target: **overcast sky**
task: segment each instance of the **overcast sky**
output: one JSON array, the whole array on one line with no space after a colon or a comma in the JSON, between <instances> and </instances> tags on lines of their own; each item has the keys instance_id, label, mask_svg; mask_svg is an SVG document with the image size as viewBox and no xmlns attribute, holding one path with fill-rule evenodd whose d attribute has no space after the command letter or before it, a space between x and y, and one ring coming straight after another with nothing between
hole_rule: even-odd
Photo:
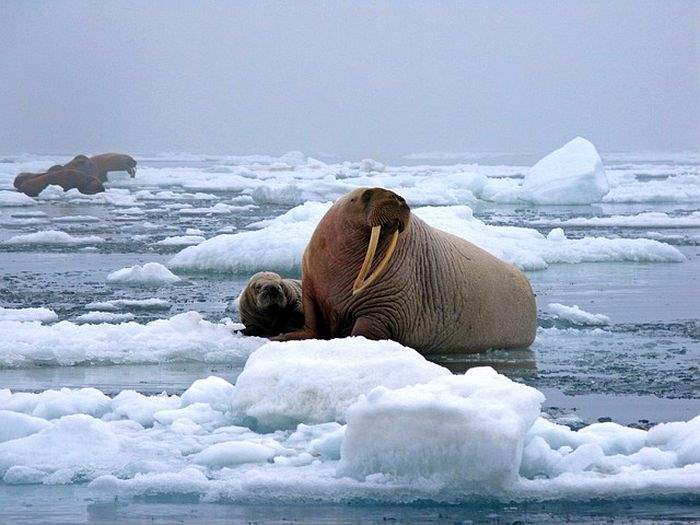
<instances>
[{"instance_id":1,"label":"overcast sky","mask_svg":"<svg viewBox=\"0 0 700 525\"><path fill-rule=\"evenodd\" d=\"M578 134L590 139L602 150L642 150L700 149L700 2L663 1L659 2L405 2L178 2L33 2L0 0L0 152L73 153L112 150L147 153L170 151L210 153L280 153L294 149L314 154L383 158L421 151L549 151Z\"/></svg>"}]
</instances>

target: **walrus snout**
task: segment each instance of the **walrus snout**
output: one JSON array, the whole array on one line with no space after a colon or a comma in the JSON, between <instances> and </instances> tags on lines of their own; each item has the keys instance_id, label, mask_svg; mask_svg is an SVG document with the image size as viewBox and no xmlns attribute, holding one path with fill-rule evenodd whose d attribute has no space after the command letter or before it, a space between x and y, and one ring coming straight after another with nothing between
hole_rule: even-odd
<instances>
[{"instance_id":1,"label":"walrus snout","mask_svg":"<svg viewBox=\"0 0 700 525\"><path fill-rule=\"evenodd\" d=\"M265 309L275 306L283 309L287 304L287 299L280 284L276 283L266 283L260 287L257 293L256 302L260 308Z\"/></svg>"}]
</instances>

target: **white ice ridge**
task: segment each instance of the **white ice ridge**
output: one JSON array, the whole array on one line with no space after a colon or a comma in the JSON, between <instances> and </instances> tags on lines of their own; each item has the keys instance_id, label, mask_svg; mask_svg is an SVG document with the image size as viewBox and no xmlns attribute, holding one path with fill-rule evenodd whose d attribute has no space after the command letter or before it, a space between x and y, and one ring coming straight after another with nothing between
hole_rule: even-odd
<instances>
[{"instance_id":1,"label":"white ice ridge","mask_svg":"<svg viewBox=\"0 0 700 525\"><path fill-rule=\"evenodd\" d=\"M73 236L63 231L51 230L46 230L33 233L13 236L4 243L8 245L72 245L95 244L103 243L104 239L98 236Z\"/></svg>"},{"instance_id":2,"label":"white ice ridge","mask_svg":"<svg viewBox=\"0 0 700 525\"><path fill-rule=\"evenodd\" d=\"M149 298L147 299L117 299L105 301L92 302L85 305L85 309L92 310L109 311L113 311L129 309L154 310L168 310L172 306L170 302L159 298Z\"/></svg>"},{"instance_id":3,"label":"white ice ridge","mask_svg":"<svg viewBox=\"0 0 700 525\"><path fill-rule=\"evenodd\" d=\"M666 213L662 212L644 212L634 215L616 215L605 217L577 217L565 220L557 219L538 219L529 222L534 225L564 226L601 227L638 227L642 228L651 227L671 228L700 227L700 212L693 212L689 215L675 216L670 216Z\"/></svg>"},{"instance_id":4,"label":"white ice ridge","mask_svg":"<svg viewBox=\"0 0 700 525\"><path fill-rule=\"evenodd\" d=\"M601 326L610 324L610 319L608 316L601 314L594 314L583 310L576 305L568 306L558 303L550 303L545 310L561 319L576 325L589 326Z\"/></svg>"},{"instance_id":5,"label":"white ice ridge","mask_svg":"<svg viewBox=\"0 0 700 525\"><path fill-rule=\"evenodd\" d=\"M198 235L185 235L181 236L172 236L153 243L160 246L190 246L197 245L205 241L205 237Z\"/></svg>"},{"instance_id":6,"label":"white ice ridge","mask_svg":"<svg viewBox=\"0 0 700 525\"><path fill-rule=\"evenodd\" d=\"M595 237L585 237L581 239L568 239L562 229L554 229L546 236L531 228L489 225L474 217L471 209L468 205L414 208L413 213L431 225L470 241L500 258L526 270L545 269L549 264L566 263L629 261L638 262L679 262L686 259L675 247L654 240ZM174 256L168 263L169 267L180 270L243 273L267 270L289 273L299 272L303 252L318 222L331 205L309 202L273 219L259 224L262 228L258 230L216 236L196 246L186 248Z\"/></svg>"},{"instance_id":7,"label":"white ice ridge","mask_svg":"<svg viewBox=\"0 0 700 525\"><path fill-rule=\"evenodd\" d=\"M350 341L299 342L294 348L311 347L304 357L313 373L303 376L305 385L293 394L301 401L305 387L315 393L306 397L307 412L325 416L326 421L289 428L287 419L267 429L251 428L238 411L237 400L246 390L215 376L196 381L180 396L163 394L150 396L127 390L112 398L93 388L51 390L38 393L16 393L0 389L0 478L5 483L69 484L89 481L96 498L153 495L199 497L202 501L283 503L372 501L398 503L429 501L457 503L486 498L505 501L645 497L696 497L700 492L700 416L686 422L659 424L647 431L599 422L574 432L539 415L544 395L532 388L512 381L487 367L473 368L463 375L439 372L418 354L397 359L398 349L358 338ZM252 356L263 384L287 383L293 391L302 371L293 367L283 344L265 346ZM352 346L355 357L372 358L365 366L374 380L364 381L361 358L350 375L324 373L335 370ZM338 412L327 412L329 396L347 394L339 424ZM271 406L283 407L274 390L268 399ZM264 404L264 388L255 393Z\"/></svg>"},{"instance_id":8,"label":"white ice ridge","mask_svg":"<svg viewBox=\"0 0 700 525\"><path fill-rule=\"evenodd\" d=\"M63 321L47 326L32 322L8 321L0 319L0 368L52 365L145 363L156 363L169 361L242 362L250 352L263 344L267 340L244 336L233 333L236 326L228 323L213 323L205 320L196 312L187 312L172 317L143 324L129 322L115 325L105 324L79 324Z\"/></svg>"},{"instance_id":9,"label":"white ice ridge","mask_svg":"<svg viewBox=\"0 0 700 525\"><path fill-rule=\"evenodd\" d=\"M34 308L8 308L0 307L0 321L18 321L22 322L35 321L42 323L50 323L58 320L58 315L52 310L44 307Z\"/></svg>"},{"instance_id":10,"label":"white ice ridge","mask_svg":"<svg viewBox=\"0 0 700 525\"><path fill-rule=\"evenodd\" d=\"M79 323L91 323L95 324L102 323L121 323L131 321L135 319L134 313L118 313L99 311L89 311L91 312L77 316L75 321Z\"/></svg>"},{"instance_id":11,"label":"white ice ridge","mask_svg":"<svg viewBox=\"0 0 700 525\"><path fill-rule=\"evenodd\" d=\"M0 193L0 207L11 207L28 206L35 205L38 203L34 199L22 193L11 191L2 190Z\"/></svg>"},{"instance_id":12,"label":"white ice ridge","mask_svg":"<svg viewBox=\"0 0 700 525\"><path fill-rule=\"evenodd\" d=\"M173 283L182 280L160 263L150 262L143 265L138 265L121 269L110 273L107 277L107 282L117 284L142 285L160 285Z\"/></svg>"}]
</instances>

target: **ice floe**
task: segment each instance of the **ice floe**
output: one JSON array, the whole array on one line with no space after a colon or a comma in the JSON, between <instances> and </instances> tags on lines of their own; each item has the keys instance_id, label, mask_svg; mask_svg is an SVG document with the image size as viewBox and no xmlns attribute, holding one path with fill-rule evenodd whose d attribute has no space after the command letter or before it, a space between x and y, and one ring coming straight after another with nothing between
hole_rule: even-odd
<instances>
[{"instance_id":1,"label":"ice floe","mask_svg":"<svg viewBox=\"0 0 700 525\"><path fill-rule=\"evenodd\" d=\"M531 228L489 225L474 217L471 207L465 206L417 207L412 212L433 226L468 240L504 260L526 270L545 269L549 264L566 263L621 261L650 262L678 262L686 259L675 247L654 240L595 237L568 239L562 229L554 229L546 236ZM273 219L258 224L260 230L215 236L197 246L185 248L168 262L169 267L180 270L249 273L265 269L286 273L299 272L303 252L318 222L331 205L309 202Z\"/></svg>"},{"instance_id":2,"label":"ice floe","mask_svg":"<svg viewBox=\"0 0 700 525\"><path fill-rule=\"evenodd\" d=\"M656 425L647 431L609 423L596 423L575 431L539 415L544 396L535 389L514 382L487 367L473 368L463 375L454 375L429 363L408 348L376 348L375 361L350 364L346 357L349 350L364 358L371 353L366 340L350 339L342 341L298 342L276 368L274 357L282 356L284 344L271 344L251 356L267 363L265 370L256 364L257 378L262 381L257 403L265 404L265 386L289 382L283 389L305 405L304 412L318 415L320 423L289 426L290 419L277 419L269 430L248 428L235 407L243 391L217 376L197 381L181 396L163 394L147 396L128 389L111 398L92 388L23 393L0 390L0 477L6 484L29 483L62 484L89 482L95 498L112 500L116 496L187 496L210 502L281 503L422 502L517 501L649 497L696 497L700 492L700 418ZM291 370L293 353L302 352L306 369ZM278 396L282 391L276 386L269 393L269 406L282 407ZM335 420L341 405L347 425ZM363 367L371 380L358 371Z\"/></svg>"},{"instance_id":3,"label":"ice floe","mask_svg":"<svg viewBox=\"0 0 700 525\"><path fill-rule=\"evenodd\" d=\"M110 311L114 311L128 309L155 310L168 310L172 306L170 302L162 299L154 298L150 298L146 299L117 299L105 301L92 302L85 305L85 309L91 310Z\"/></svg>"},{"instance_id":4,"label":"ice floe","mask_svg":"<svg viewBox=\"0 0 700 525\"><path fill-rule=\"evenodd\" d=\"M155 245L162 246L191 246L200 244L206 240L205 237L197 235L186 235L182 236L171 236L156 242Z\"/></svg>"},{"instance_id":5,"label":"ice floe","mask_svg":"<svg viewBox=\"0 0 700 525\"><path fill-rule=\"evenodd\" d=\"M610 189L601 158L593 145L585 139L577 137L559 149L551 153L542 159L529 170L523 181L519 194L519 199L537 204L588 204L599 201Z\"/></svg>"},{"instance_id":6,"label":"ice floe","mask_svg":"<svg viewBox=\"0 0 700 525\"><path fill-rule=\"evenodd\" d=\"M568 306L558 303L549 303L546 308L547 311L561 319L576 325L593 326L601 326L610 324L610 318L602 314L595 314L584 311L576 305Z\"/></svg>"},{"instance_id":7,"label":"ice floe","mask_svg":"<svg viewBox=\"0 0 700 525\"><path fill-rule=\"evenodd\" d=\"M673 216L663 212L644 212L634 215L616 215L604 217L578 217L564 220L558 219L539 219L530 221L530 224L538 225L559 226L596 227L637 227L641 228L650 227L672 228L689 227L700 227L700 212L693 212L689 215Z\"/></svg>"},{"instance_id":8,"label":"ice floe","mask_svg":"<svg viewBox=\"0 0 700 525\"><path fill-rule=\"evenodd\" d=\"M33 321L37 321L43 323L50 323L58 320L58 315L52 310L44 307L34 308L10 308L0 307L0 321L18 321L22 322Z\"/></svg>"},{"instance_id":9,"label":"ice floe","mask_svg":"<svg viewBox=\"0 0 700 525\"><path fill-rule=\"evenodd\" d=\"M0 367L52 365L139 363L153 363L171 361L240 362L253 350L262 345L266 340L238 335L233 330L241 327L228 322L214 323L204 320L197 312L186 312L167 319L162 319L143 324L132 322L113 325L109 324L77 324L65 320L52 325L41 325L35 322L0 321Z\"/></svg>"},{"instance_id":10,"label":"ice floe","mask_svg":"<svg viewBox=\"0 0 700 525\"><path fill-rule=\"evenodd\" d=\"M0 193L0 207L10 207L29 206L36 205L37 201L30 197L22 193L14 191L10 191L2 190Z\"/></svg>"},{"instance_id":11,"label":"ice floe","mask_svg":"<svg viewBox=\"0 0 700 525\"><path fill-rule=\"evenodd\" d=\"M97 236L73 236L65 232L56 230L45 230L33 233L14 236L4 242L5 244L12 245L72 245L99 244L104 242L104 238Z\"/></svg>"},{"instance_id":12,"label":"ice floe","mask_svg":"<svg viewBox=\"0 0 700 525\"><path fill-rule=\"evenodd\" d=\"M143 265L136 265L132 267L123 268L110 273L107 277L107 282L117 284L144 285L160 285L173 283L182 280L160 263L150 262Z\"/></svg>"},{"instance_id":13,"label":"ice floe","mask_svg":"<svg viewBox=\"0 0 700 525\"><path fill-rule=\"evenodd\" d=\"M269 343L252 354L236 382L233 407L235 411L251 419L256 426L267 428L292 428L299 423L311 424L332 421L345 421L345 411L361 394L381 385L393 388L424 382L446 374L446 369L427 361L415 351L408 351L400 344L390 341L372 341L359 337L327 341L309 341L278 343Z\"/></svg>"},{"instance_id":14,"label":"ice floe","mask_svg":"<svg viewBox=\"0 0 700 525\"><path fill-rule=\"evenodd\" d=\"M99 311L91 311L87 313L77 316L75 321L79 323L121 323L131 321L135 319L134 315L130 313L118 313Z\"/></svg>"}]
</instances>

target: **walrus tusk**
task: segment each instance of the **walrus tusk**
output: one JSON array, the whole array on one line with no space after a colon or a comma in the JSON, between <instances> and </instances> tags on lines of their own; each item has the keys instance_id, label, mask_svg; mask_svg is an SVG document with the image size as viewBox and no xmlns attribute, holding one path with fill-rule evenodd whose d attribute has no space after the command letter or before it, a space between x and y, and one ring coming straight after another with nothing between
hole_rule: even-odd
<instances>
[{"instance_id":1,"label":"walrus tusk","mask_svg":"<svg viewBox=\"0 0 700 525\"><path fill-rule=\"evenodd\" d=\"M381 226L374 226L371 231L371 234L368 246L362 266L353 285L353 294L354 294L364 287L364 280L369 270L375 254L381 229Z\"/></svg>"},{"instance_id":2,"label":"walrus tusk","mask_svg":"<svg viewBox=\"0 0 700 525\"><path fill-rule=\"evenodd\" d=\"M362 267L353 285L352 295L361 291L378 277L387 265L395 250L397 243L399 233L397 229L392 235L390 243L384 256L372 274L365 280L365 276L369 270L375 254L381 229L380 225L372 228L368 247Z\"/></svg>"}]
</instances>

